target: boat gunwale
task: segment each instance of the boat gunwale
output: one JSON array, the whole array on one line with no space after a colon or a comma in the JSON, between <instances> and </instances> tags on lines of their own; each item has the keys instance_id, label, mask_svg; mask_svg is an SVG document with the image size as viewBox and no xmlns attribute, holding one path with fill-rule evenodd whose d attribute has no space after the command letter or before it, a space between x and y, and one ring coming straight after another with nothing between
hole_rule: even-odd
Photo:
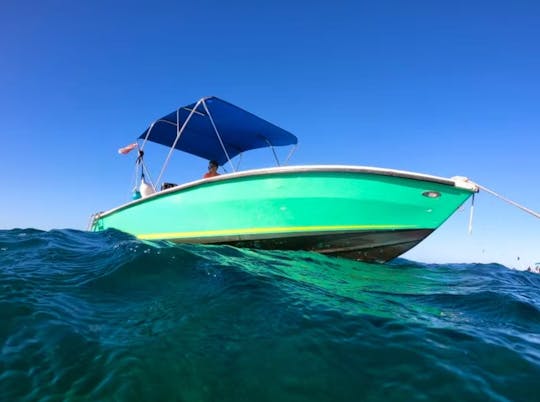
<instances>
[{"instance_id":1,"label":"boat gunwale","mask_svg":"<svg viewBox=\"0 0 540 402\"><path fill-rule=\"evenodd\" d=\"M226 173L210 178L204 178L178 185L164 190L158 191L146 197L131 201L109 210L97 213L94 218L91 227L97 219L108 216L120 211L152 200L166 195L207 184L234 179L253 176L260 176L280 174L308 173L312 172L321 173L357 173L396 177L421 181L432 182L459 188L474 193L478 191L472 184L470 188L456 185L456 180L437 176L401 170L364 166L336 165L301 165L297 166L286 166L254 169L238 172Z\"/></svg>"}]
</instances>

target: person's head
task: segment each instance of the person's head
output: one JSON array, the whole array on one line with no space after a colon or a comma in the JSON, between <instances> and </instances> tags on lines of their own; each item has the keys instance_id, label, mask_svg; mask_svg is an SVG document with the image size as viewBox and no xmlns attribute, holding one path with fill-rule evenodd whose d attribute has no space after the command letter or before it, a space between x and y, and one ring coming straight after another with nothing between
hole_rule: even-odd
<instances>
[{"instance_id":1,"label":"person's head","mask_svg":"<svg viewBox=\"0 0 540 402\"><path fill-rule=\"evenodd\" d=\"M210 162L209 160L208 170L211 171L216 171L219 165L218 164L215 160L211 160Z\"/></svg>"}]
</instances>

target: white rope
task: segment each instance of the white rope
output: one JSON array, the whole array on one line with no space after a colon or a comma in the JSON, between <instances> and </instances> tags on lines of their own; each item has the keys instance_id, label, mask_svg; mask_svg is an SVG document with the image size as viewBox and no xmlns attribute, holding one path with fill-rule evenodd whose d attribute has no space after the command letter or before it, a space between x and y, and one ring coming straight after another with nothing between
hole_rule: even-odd
<instances>
[{"instance_id":1,"label":"white rope","mask_svg":"<svg viewBox=\"0 0 540 402\"><path fill-rule=\"evenodd\" d=\"M144 161L141 161L141 165L143 170L144 173L145 171L145 178L148 178L148 184L150 184L153 189L156 190L156 188L148 170ZM156 184L157 186L157 181Z\"/></svg>"},{"instance_id":2,"label":"white rope","mask_svg":"<svg viewBox=\"0 0 540 402\"><path fill-rule=\"evenodd\" d=\"M136 163L135 166L133 180L133 186L131 190L131 194L132 193L138 189L138 185L139 171L140 167L138 163Z\"/></svg>"},{"instance_id":3,"label":"white rope","mask_svg":"<svg viewBox=\"0 0 540 402\"><path fill-rule=\"evenodd\" d=\"M475 194L473 192L472 198L470 211L469 222L468 230L469 234L472 234L473 224L474 205Z\"/></svg>"},{"instance_id":4,"label":"white rope","mask_svg":"<svg viewBox=\"0 0 540 402\"><path fill-rule=\"evenodd\" d=\"M487 188L483 186L476 183L473 184L475 184L482 190L487 192L518 208L519 208L528 213L540 219L540 213L534 211L521 205L516 202L506 198Z\"/></svg>"}]
</instances>

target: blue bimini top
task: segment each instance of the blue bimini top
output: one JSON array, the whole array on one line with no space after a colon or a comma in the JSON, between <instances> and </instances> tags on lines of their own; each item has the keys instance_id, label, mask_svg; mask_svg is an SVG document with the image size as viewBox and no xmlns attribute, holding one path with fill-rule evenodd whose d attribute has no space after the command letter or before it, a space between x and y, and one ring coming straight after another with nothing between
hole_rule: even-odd
<instances>
[{"instance_id":1,"label":"blue bimini top","mask_svg":"<svg viewBox=\"0 0 540 402\"><path fill-rule=\"evenodd\" d=\"M183 107L157 120L142 133L139 138L170 147L210 160L214 160L222 165L242 152L255 149L269 147L295 145L299 141L295 135L268 122L236 106L216 97L206 97L197 102Z\"/></svg>"}]
</instances>

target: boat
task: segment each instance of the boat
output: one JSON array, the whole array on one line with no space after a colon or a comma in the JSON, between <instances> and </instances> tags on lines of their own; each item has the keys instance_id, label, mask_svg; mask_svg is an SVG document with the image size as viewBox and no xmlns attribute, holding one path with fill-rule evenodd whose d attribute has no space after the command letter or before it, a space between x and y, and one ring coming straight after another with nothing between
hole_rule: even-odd
<instances>
[{"instance_id":1,"label":"boat","mask_svg":"<svg viewBox=\"0 0 540 402\"><path fill-rule=\"evenodd\" d=\"M241 108L216 97L206 97L182 107L151 123L130 148L138 149L137 164L141 171L140 186L136 190L134 199L107 211L96 213L91 218L90 231L114 229L131 234L142 240L221 245L276 250L303 250L362 261L385 262L397 257L414 247L438 228L468 199L478 191L478 186L463 177L446 178L400 170L363 166L335 165L289 165L288 161L299 141L295 135ZM228 166L230 171L211 178L196 180L178 185L161 180L174 152L186 153ZM144 161L144 148L150 142L168 147L169 151L156 181L151 183ZM244 153L263 149L272 150L277 166L240 170L239 161ZM278 147L292 147L284 164L280 162L276 151Z\"/></svg>"}]
</instances>

